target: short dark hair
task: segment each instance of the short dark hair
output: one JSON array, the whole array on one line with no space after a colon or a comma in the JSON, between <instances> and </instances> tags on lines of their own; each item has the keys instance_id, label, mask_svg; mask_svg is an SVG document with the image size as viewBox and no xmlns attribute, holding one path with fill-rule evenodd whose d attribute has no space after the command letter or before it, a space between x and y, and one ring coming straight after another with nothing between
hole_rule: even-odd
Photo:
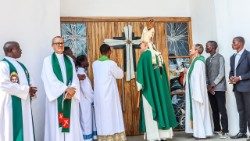
<instances>
[{"instance_id":1,"label":"short dark hair","mask_svg":"<svg viewBox=\"0 0 250 141\"><path fill-rule=\"evenodd\" d=\"M216 41L211 41L213 40L206 42L209 43L213 48L217 49L218 45Z\"/></svg>"},{"instance_id":2,"label":"short dark hair","mask_svg":"<svg viewBox=\"0 0 250 141\"><path fill-rule=\"evenodd\" d=\"M20 44L18 42L14 41L9 41L5 43L3 47L3 49L5 53L6 54L12 51L12 49L14 46L18 46Z\"/></svg>"},{"instance_id":3,"label":"short dark hair","mask_svg":"<svg viewBox=\"0 0 250 141\"><path fill-rule=\"evenodd\" d=\"M64 49L64 53L71 50L71 48L67 46L65 46Z\"/></svg>"},{"instance_id":4,"label":"short dark hair","mask_svg":"<svg viewBox=\"0 0 250 141\"><path fill-rule=\"evenodd\" d=\"M244 45L245 44L245 40L244 37L240 36L235 37L233 38L240 42Z\"/></svg>"},{"instance_id":5,"label":"short dark hair","mask_svg":"<svg viewBox=\"0 0 250 141\"><path fill-rule=\"evenodd\" d=\"M199 54L203 54L202 53L204 49L204 48L202 44L195 44L195 49L199 51L198 52Z\"/></svg>"},{"instance_id":6,"label":"short dark hair","mask_svg":"<svg viewBox=\"0 0 250 141\"><path fill-rule=\"evenodd\" d=\"M109 45L107 44L102 44L100 47L100 53L103 55L107 54L110 50L111 52L111 49Z\"/></svg>"},{"instance_id":7,"label":"short dark hair","mask_svg":"<svg viewBox=\"0 0 250 141\"><path fill-rule=\"evenodd\" d=\"M87 56L85 55L81 55L77 57L76 60L76 66L79 66L77 67L81 66L81 62L85 61L87 58Z\"/></svg>"}]
</instances>

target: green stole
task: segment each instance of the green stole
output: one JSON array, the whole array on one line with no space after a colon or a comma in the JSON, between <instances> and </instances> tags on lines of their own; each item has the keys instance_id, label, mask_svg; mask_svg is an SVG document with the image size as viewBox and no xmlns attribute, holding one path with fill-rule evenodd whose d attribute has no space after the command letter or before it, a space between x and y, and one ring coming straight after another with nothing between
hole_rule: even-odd
<instances>
[{"instance_id":1,"label":"green stole","mask_svg":"<svg viewBox=\"0 0 250 141\"><path fill-rule=\"evenodd\" d=\"M104 61L109 60L108 56L104 55L103 55L97 60L101 61Z\"/></svg>"},{"instance_id":2,"label":"green stole","mask_svg":"<svg viewBox=\"0 0 250 141\"><path fill-rule=\"evenodd\" d=\"M22 109L22 105L21 98L17 97L18 96L11 95L12 103L12 114L13 132L13 141L24 141L23 136L23 124ZM14 65L11 62L4 58L2 61L4 61L9 64L10 77L12 73L14 73L18 74L16 69ZM30 85L30 77L28 71L24 65L22 63L18 62L20 64L24 71L29 85ZM34 136L34 131L33 134ZM34 139L35 141L35 138Z\"/></svg>"},{"instance_id":3,"label":"green stole","mask_svg":"<svg viewBox=\"0 0 250 141\"><path fill-rule=\"evenodd\" d=\"M71 99L64 99L64 93L57 98L58 115L59 127L62 127L62 132L69 132L70 130L70 122L71 104ZM72 82L73 76L73 66L68 56L64 55L64 61L66 69L66 79L67 77L66 84L68 86L70 86ZM58 59L55 53L53 53L52 56L52 65L53 71L59 81L63 82L63 78L60 66L58 60Z\"/></svg>"},{"instance_id":4,"label":"green stole","mask_svg":"<svg viewBox=\"0 0 250 141\"><path fill-rule=\"evenodd\" d=\"M205 59L204 56L200 55L196 57L192 62L188 72L188 83L189 81L188 85L189 89L189 94L190 108L190 119L192 129L193 127L193 114L192 103L192 99L191 96L192 98L191 90L190 81L190 77L194 67L196 61L200 60L201 61L204 63L205 63Z\"/></svg>"}]
</instances>

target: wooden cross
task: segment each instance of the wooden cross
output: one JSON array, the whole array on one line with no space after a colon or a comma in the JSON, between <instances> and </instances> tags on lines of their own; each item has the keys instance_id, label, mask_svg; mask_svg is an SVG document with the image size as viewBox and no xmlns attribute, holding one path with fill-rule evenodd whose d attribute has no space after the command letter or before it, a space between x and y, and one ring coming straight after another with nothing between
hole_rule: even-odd
<instances>
[{"instance_id":1,"label":"wooden cross","mask_svg":"<svg viewBox=\"0 0 250 141\"><path fill-rule=\"evenodd\" d=\"M105 39L104 42L105 43L111 46L115 49L124 49L123 54L124 52L124 60L126 60L124 63L124 69L126 72L126 81L130 81L131 79L135 78L136 59L135 58L135 49L140 48L139 46L140 42L141 44L140 37L135 37L133 32L132 31L132 26L130 25L128 25L123 28L123 30L122 37L113 37L113 39Z\"/></svg>"}]
</instances>

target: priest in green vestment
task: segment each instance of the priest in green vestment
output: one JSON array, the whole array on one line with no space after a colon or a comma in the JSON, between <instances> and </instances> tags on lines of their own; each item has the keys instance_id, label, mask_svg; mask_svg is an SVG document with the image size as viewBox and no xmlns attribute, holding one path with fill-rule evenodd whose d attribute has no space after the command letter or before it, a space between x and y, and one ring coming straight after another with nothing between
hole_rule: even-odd
<instances>
[{"instance_id":1,"label":"priest in green vestment","mask_svg":"<svg viewBox=\"0 0 250 141\"><path fill-rule=\"evenodd\" d=\"M191 55L193 59L191 64L186 74L185 96L185 108L186 106L185 113L185 132L188 133L193 133L193 136L198 139L203 139L213 135L212 119L211 117L210 110L210 106L207 91L206 81L205 66L205 60L204 56L201 55L203 51L203 46L200 44L195 44L191 50L190 51L190 55Z\"/></svg>"},{"instance_id":2,"label":"priest in green vestment","mask_svg":"<svg viewBox=\"0 0 250 141\"><path fill-rule=\"evenodd\" d=\"M138 91L141 91L140 100L139 98L140 104L140 131L146 134L147 140L163 140L168 138L172 138L173 134L173 128L177 126L176 118L173 107L171 102L170 89L167 74L161 53L157 51L152 41L154 33L154 28L150 28L145 27L142 34L141 53L142 51L137 67L137 85Z\"/></svg>"},{"instance_id":3,"label":"priest in green vestment","mask_svg":"<svg viewBox=\"0 0 250 141\"><path fill-rule=\"evenodd\" d=\"M5 55L4 59L0 61L0 141L35 141L34 129L32 113L31 106L31 98L36 95L37 88L32 86L33 85L28 71L24 64L17 60L21 57L22 51L18 42L14 41L9 41L5 43L3 48Z\"/></svg>"},{"instance_id":4,"label":"priest in green vestment","mask_svg":"<svg viewBox=\"0 0 250 141\"><path fill-rule=\"evenodd\" d=\"M79 112L80 91L79 90L79 80L77 76L75 66L73 60L70 56L63 54L64 48L64 42L63 37L57 36L52 39L52 43L51 45L54 51L51 55L45 57L43 64L42 70L41 77L43 81L45 90L46 97L45 102L45 126L44 141L84 141L82 134L80 125Z\"/></svg>"}]
</instances>

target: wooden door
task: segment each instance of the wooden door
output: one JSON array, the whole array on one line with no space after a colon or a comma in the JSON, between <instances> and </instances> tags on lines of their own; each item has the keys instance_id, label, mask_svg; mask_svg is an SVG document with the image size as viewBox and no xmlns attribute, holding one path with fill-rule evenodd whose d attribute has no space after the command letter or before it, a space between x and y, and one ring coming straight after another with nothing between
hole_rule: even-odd
<instances>
[{"instance_id":1,"label":"wooden door","mask_svg":"<svg viewBox=\"0 0 250 141\"><path fill-rule=\"evenodd\" d=\"M123 27L127 25L131 25L133 29L134 36L140 36L146 22L87 22L87 26L89 53L89 59L91 63L98 58L100 54L99 53L99 47L105 39L111 39L114 37L118 37L122 36ZM122 80L118 80L118 84L123 112L126 131L127 135L139 135L139 108L136 107L137 101L138 93L136 85L136 80L134 79L126 82L125 78ZM156 35L155 35L157 43L161 45L160 50L164 50L166 53L166 47L165 40L161 38L164 34L164 30L157 30L164 28L164 23L157 23L156 26ZM112 49L111 59L117 62L119 66L125 66L125 63L123 49ZM136 49L135 57L137 62L139 58L139 49Z\"/></svg>"},{"instance_id":2,"label":"wooden door","mask_svg":"<svg viewBox=\"0 0 250 141\"><path fill-rule=\"evenodd\" d=\"M77 18L66 17L62 17L61 20L64 24L65 22L74 23L83 23L86 25L87 43L87 52L90 64L91 65L94 61L98 59L100 55L99 50L100 45L102 44L105 39L111 39L114 37L122 37L123 27L127 25L131 25L133 29L134 36L141 36L141 33L146 23L150 18L89 18L83 18L75 17ZM117 80L120 96L122 107L125 127L127 135L136 135L140 134L139 131L139 108L136 107L138 93L136 85L136 80L134 79L126 82L125 78L121 80ZM167 40L166 42L167 37L165 29L166 27L166 22L177 21L177 22L181 21L185 21L187 22L191 20L188 18L155 18L155 36L154 41L156 46L160 52L162 52L165 63L168 71L168 57ZM123 68L125 64L124 55L124 49L112 49L111 59L117 62L118 66ZM135 49L135 54L136 62L138 61L140 54L139 49ZM89 76L92 81L93 79L92 68L89 66Z\"/></svg>"}]
</instances>

